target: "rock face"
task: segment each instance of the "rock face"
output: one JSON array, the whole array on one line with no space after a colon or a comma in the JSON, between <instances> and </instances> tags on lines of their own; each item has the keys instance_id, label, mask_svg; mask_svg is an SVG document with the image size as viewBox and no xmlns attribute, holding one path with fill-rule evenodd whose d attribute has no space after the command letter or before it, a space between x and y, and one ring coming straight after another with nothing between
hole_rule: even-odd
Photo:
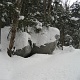
<instances>
[{"instance_id":1,"label":"rock face","mask_svg":"<svg viewBox=\"0 0 80 80\"><path fill-rule=\"evenodd\" d=\"M34 44L31 52L32 53L34 53L32 54L37 53L48 54L52 54L52 53L56 47L56 41L54 42L48 43L44 45L42 45L39 47L35 45Z\"/></svg>"},{"instance_id":2,"label":"rock face","mask_svg":"<svg viewBox=\"0 0 80 80\"><path fill-rule=\"evenodd\" d=\"M24 48L16 50L16 52L14 52L14 55L16 55L20 56L25 57L29 55L31 51L31 47L28 45L29 46L25 46Z\"/></svg>"}]
</instances>

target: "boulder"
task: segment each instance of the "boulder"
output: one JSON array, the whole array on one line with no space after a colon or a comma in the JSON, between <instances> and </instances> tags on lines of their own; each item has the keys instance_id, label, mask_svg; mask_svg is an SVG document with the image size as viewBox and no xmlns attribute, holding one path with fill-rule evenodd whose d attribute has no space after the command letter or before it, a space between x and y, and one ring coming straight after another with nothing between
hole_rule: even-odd
<instances>
[{"instance_id":1,"label":"boulder","mask_svg":"<svg viewBox=\"0 0 80 80\"><path fill-rule=\"evenodd\" d=\"M56 48L57 38L58 37L60 32L59 31L57 28L50 27L48 28L44 27L40 29L42 30L37 33L35 32L35 28L32 27L30 30L29 34L26 32L24 32L20 31L16 33L14 45L15 49L13 49L11 50L15 52L12 54L24 57L26 57L30 55L31 56L33 54L38 53L47 54L51 54L54 50ZM6 37L8 34L10 30L10 27L7 27L1 30L1 32L3 33L2 36L1 40L2 38L1 45L3 45L2 48L2 50L6 50L8 48L9 44L10 38L6 39L8 38ZM5 30L5 35L4 33Z\"/></svg>"},{"instance_id":2,"label":"boulder","mask_svg":"<svg viewBox=\"0 0 80 80\"><path fill-rule=\"evenodd\" d=\"M25 57L29 55L31 51L31 46L27 45L29 46L25 46L25 47L21 49L17 49L14 53L14 55L16 55L20 56Z\"/></svg>"},{"instance_id":3,"label":"boulder","mask_svg":"<svg viewBox=\"0 0 80 80\"><path fill-rule=\"evenodd\" d=\"M31 50L30 37L30 35L26 32L17 32L16 35L15 39L14 46L16 49L14 53L16 55L20 56L25 57L30 54Z\"/></svg>"},{"instance_id":4,"label":"boulder","mask_svg":"<svg viewBox=\"0 0 80 80\"><path fill-rule=\"evenodd\" d=\"M31 52L32 53L34 53L32 54L37 53L48 54L52 54L52 53L56 47L56 41L54 42L47 43L43 45L42 45L39 47L35 45L34 44Z\"/></svg>"},{"instance_id":5,"label":"boulder","mask_svg":"<svg viewBox=\"0 0 80 80\"><path fill-rule=\"evenodd\" d=\"M12 54L24 57L30 54L31 51L31 45L29 40L30 40L31 37L30 36L27 32L22 32L22 31L19 31L16 33L16 36L15 36L15 42L14 42L14 45L12 50ZM10 37L11 35L9 33L10 32L10 27L4 27L4 28L1 28L1 47L0 48L1 48L1 51L7 51L7 49L9 47ZM15 49L14 49L15 46ZM29 42L28 41L29 41Z\"/></svg>"},{"instance_id":6,"label":"boulder","mask_svg":"<svg viewBox=\"0 0 80 80\"><path fill-rule=\"evenodd\" d=\"M57 28L51 27L46 28L46 27L41 28L41 31L37 32L36 31L37 28L32 27L32 29L31 27L29 31L32 31L30 32L32 43L33 43L33 47L31 53L32 54L37 53L46 54L50 54L55 50L57 43L58 40L60 36L60 32Z\"/></svg>"}]
</instances>

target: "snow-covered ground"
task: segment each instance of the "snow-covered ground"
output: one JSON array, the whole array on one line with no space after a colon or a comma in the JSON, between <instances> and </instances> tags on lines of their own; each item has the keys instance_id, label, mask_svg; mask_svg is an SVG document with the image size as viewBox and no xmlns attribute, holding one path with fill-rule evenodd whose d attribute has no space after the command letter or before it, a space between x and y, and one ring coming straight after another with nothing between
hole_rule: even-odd
<instances>
[{"instance_id":1,"label":"snow-covered ground","mask_svg":"<svg viewBox=\"0 0 80 80\"><path fill-rule=\"evenodd\" d=\"M6 49L9 44L9 40L8 42L6 35L7 37L9 30L10 29L6 27L6 28L1 31L1 32L5 32L4 33L0 35L4 38L1 38L1 42L0 47L1 51L0 52L0 80L80 80L80 50L78 49L74 49L74 48L70 46L71 47L66 47L62 48L64 49L63 51L58 49L57 49L53 52L54 53L50 55L48 54L36 54L28 58L23 58L15 55L11 57L8 56L6 52L7 52ZM20 39L16 42L18 42L18 44L22 42L18 41L21 39L17 38ZM53 40L55 40L54 38ZM21 47L20 45L19 47ZM52 41L52 38L51 39Z\"/></svg>"},{"instance_id":2,"label":"snow-covered ground","mask_svg":"<svg viewBox=\"0 0 80 80\"><path fill-rule=\"evenodd\" d=\"M72 47L64 47L64 48L63 52L62 50L58 50L58 49L54 51L52 55L44 54L36 54L28 58L24 58L17 56L13 56L10 58L5 51L0 52L0 80L80 80L80 51L79 49L75 49Z\"/></svg>"}]
</instances>

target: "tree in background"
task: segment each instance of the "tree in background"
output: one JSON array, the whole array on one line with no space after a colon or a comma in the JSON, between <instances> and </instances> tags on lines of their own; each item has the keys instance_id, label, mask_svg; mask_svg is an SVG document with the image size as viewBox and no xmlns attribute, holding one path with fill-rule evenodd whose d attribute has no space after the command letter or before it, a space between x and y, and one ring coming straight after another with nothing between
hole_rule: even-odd
<instances>
[{"instance_id":1,"label":"tree in background","mask_svg":"<svg viewBox=\"0 0 80 80\"><path fill-rule=\"evenodd\" d=\"M71 29L71 35L73 39L73 46L76 48L80 47L79 46L80 38L79 40L79 36L80 22L80 2L77 1L73 3L70 8L71 12L71 25L70 23Z\"/></svg>"},{"instance_id":2,"label":"tree in background","mask_svg":"<svg viewBox=\"0 0 80 80\"><path fill-rule=\"evenodd\" d=\"M69 15L70 12L68 2L68 0L66 1L64 7L61 1L59 0L54 0L53 6L54 5L52 13L53 23L53 25L59 29L60 31L60 36L59 45L62 46L62 50L64 45L65 47L65 36L67 33L67 29L69 28L70 14Z\"/></svg>"}]
</instances>

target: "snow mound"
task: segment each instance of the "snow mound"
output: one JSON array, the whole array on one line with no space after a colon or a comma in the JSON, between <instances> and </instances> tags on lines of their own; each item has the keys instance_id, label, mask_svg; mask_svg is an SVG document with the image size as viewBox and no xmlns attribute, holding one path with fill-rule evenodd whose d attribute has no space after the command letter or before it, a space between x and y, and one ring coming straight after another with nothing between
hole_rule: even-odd
<instances>
[{"instance_id":1,"label":"snow mound","mask_svg":"<svg viewBox=\"0 0 80 80\"><path fill-rule=\"evenodd\" d=\"M25 48L23 47L30 45L28 43L28 39L31 39L30 35L26 32L20 32L22 31L16 33L16 35L14 45L16 49L20 49ZM1 50L3 50L3 51L7 49L9 46L9 41L11 41L7 39L8 34L9 34L10 28L11 27L5 27L1 29L1 43L2 47L1 45ZM10 36L11 35L9 35L9 36Z\"/></svg>"},{"instance_id":2,"label":"snow mound","mask_svg":"<svg viewBox=\"0 0 80 80\"><path fill-rule=\"evenodd\" d=\"M56 48L54 52L52 52L56 54L59 53L57 54L61 53L59 54L63 53L61 54L66 53L74 52L75 50L75 48L71 45L69 46L63 46L63 50L59 48Z\"/></svg>"},{"instance_id":3,"label":"snow mound","mask_svg":"<svg viewBox=\"0 0 80 80\"><path fill-rule=\"evenodd\" d=\"M16 35L14 45L16 49L20 49L24 48L24 47L29 45L28 40L32 38L31 37L27 32L17 32Z\"/></svg>"},{"instance_id":4,"label":"snow mound","mask_svg":"<svg viewBox=\"0 0 80 80\"><path fill-rule=\"evenodd\" d=\"M48 28L44 28L38 33L37 34L33 28L31 30L31 36L32 42L36 44L36 46L40 47L40 46L45 44L48 43L56 41L56 40L55 36L58 35L60 35L60 31L56 28L50 27L47 29Z\"/></svg>"}]
</instances>

